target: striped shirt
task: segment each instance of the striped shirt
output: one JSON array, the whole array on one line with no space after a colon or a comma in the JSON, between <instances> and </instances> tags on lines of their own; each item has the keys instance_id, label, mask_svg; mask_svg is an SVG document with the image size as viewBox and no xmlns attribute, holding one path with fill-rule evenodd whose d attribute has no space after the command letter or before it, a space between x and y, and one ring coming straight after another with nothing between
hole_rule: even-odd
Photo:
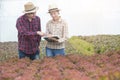
<instances>
[{"instance_id":1,"label":"striped shirt","mask_svg":"<svg viewBox=\"0 0 120 80\"><path fill-rule=\"evenodd\" d=\"M38 50L39 52L39 46L41 38L41 36L37 35L37 31L41 31L41 28L40 19L37 15L34 19L33 18L31 22L29 21L26 15L24 15L18 18L16 23L16 27L18 31L18 49L26 53L27 54L33 54Z\"/></svg>"},{"instance_id":2,"label":"striped shirt","mask_svg":"<svg viewBox=\"0 0 120 80\"><path fill-rule=\"evenodd\" d=\"M65 48L65 41L67 40L68 36L68 28L67 24L64 20L60 18L59 21L56 22L52 20L48 21L47 25L46 26L46 34L50 34L59 36L61 41L63 41L61 43L57 42L47 42L46 48L47 47L53 49L60 49Z\"/></svg>"}]
</instances>

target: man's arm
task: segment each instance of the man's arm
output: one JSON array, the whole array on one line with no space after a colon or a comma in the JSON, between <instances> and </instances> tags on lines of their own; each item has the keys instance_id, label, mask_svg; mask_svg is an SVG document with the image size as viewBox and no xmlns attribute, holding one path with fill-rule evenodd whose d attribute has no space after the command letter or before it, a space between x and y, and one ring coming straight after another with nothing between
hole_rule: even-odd
<instances>
[{"instance_id":1,"label":"man's arm","mask_svg":"<svg viewBox=\"0 0 120 80\"><path fill-rule=\"evenodd\" d=\"M33 32L27 31L25 27L20 19L18 19L16 25L16 27L19 33L25 36L37 35L37 32Z\"/></svg>"},{"instance_id":2,"label":"man's arm","mask_svg":"<svg viewBox=\"0 0 120 80\"><path fill-rule=\"evenodd\" d=\"M16 25L16 29L17 27L18 32L26 37L29 37L35 35L43 35L42 31L41 33L41 26L39 26L39 29L40 31L30 32L32 31L27 31L25 27L21 21L21 20L18 19Z\"/></svg>"}]
</instances>

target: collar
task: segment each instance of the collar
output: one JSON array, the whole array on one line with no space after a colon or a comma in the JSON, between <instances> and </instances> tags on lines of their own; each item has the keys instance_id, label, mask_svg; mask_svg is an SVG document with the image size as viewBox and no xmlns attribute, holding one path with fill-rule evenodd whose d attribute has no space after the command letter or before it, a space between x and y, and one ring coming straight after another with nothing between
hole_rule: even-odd
<instances>
[{"instance_id":1,"label":"collar","mask_svg":"<svg viewBox=\"0 0 120 80\"><path fill-rule=\"evenodd\" d=\"M26 14L24 14L23 17L25 20L28 20L28 18Z\"/></svg>"},{"instance_id":2,"label":"collar","mask_svg":"<svg viewBox=\"0 0 120 80\"><path fill-rule=\"evenodd\" d=\"M29 21L27 15L25 13L23 16L24 19ZM32 20L34 20L33 18Z\"/></svg>"},{"instance_id":3,"label":"collar","mask_svg":"<svg viewBox=\"0 0 120 80\"><path fill-rule=\"evenodd\" d=\"M62 21L61 16L60 16L58 21L54 21L53 18L51 22L53 23L57 23Z\"/></svg>"}]
</instances>

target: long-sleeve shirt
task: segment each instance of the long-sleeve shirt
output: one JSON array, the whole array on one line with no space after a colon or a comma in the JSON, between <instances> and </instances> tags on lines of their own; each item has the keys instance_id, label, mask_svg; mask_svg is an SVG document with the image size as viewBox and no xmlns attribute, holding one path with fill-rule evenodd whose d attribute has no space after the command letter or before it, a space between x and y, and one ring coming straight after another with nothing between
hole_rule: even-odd
<instances>
[{"instance_id":1,"label":"long-sleeve shirt","mask_svg":"<svg viewBox=\"0 0 120 80\"><path fill-rule=\"evenodd\" d=\"M40 18L38 16L34 16L36 17L30 21L29 21L27 16L26 15L22 15L22 16L18 18L16 23L16 27L18 31L18 49L26 53L27 54L34 54L38 49L39 51L39 45L41 40L41 36L37 35L37 31L41 31L41 27Z\"/></svg>"},{"instance_id":2,"label":"long-sleeve shirt","mask_svg":"<svg viewBox=\"0 0 120 80\"><path fill-rule=\"evenodd\" d=\"M64 20L60 18L59 21L56 22L52 20L48 21L47 25L46 26L46 34L50 34L59 36L61 41L60 43L58 42L47 42L46 48L47 47L53 49L60 49L65 48L65 41L67 40L68 36L68 28L67 24Z\"/></svg>"}]
</instances>

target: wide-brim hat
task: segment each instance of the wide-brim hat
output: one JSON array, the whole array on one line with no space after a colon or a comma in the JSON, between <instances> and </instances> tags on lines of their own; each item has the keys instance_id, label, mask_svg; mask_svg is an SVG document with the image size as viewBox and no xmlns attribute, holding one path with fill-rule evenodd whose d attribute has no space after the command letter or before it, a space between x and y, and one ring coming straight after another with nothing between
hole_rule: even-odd
<instances>
[{"instance_id":1,"label":"wide-brim hat","mask_svg":"<svg viewBox=\"0 0 120 80\"><path fill-rule=\"evenodd\" d=\"M30 13L35 12L40 8L36 6L31 2L29 2L25 4L24 7L25 11L24 9L23 13Z\"/></svg>"},{"instance_id":2,"label":"wide-brim hat","mask_svg":"<svg viewBox=\"0 0 120 80\"><path fill-rule=\"evenodd\" d=\"M56 4L50 4L48 9L48 13L55 11L60 11L60 10Z\"/></svg>"}]
</instances>

